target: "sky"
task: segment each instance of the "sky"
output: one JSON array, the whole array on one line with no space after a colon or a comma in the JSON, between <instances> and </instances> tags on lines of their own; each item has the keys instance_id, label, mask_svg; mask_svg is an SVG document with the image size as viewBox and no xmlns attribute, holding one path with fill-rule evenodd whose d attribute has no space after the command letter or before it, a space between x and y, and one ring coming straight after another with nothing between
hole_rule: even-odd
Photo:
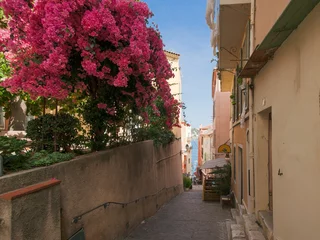
<instances>
[{"instance_id":1,"label":"sky","mask_svg":"<svg viewBox=\"0 0 320 240\"><path fill-rule=\"evenodd\" d=\"M161 33L165 46L166 50L175 52L180 54L180 64L182 75L182 100L186 106L186 119L194 128L198 128L200 124L207 125L211 123L212 117L212 106L211 89L212 69L216 66L210 61L213 57L213 52L210 46L210 30L206 24L205 18L206 6L206 0L144 0L155 15L151 21L157 24Z\"/></svg>"}]
</instances>

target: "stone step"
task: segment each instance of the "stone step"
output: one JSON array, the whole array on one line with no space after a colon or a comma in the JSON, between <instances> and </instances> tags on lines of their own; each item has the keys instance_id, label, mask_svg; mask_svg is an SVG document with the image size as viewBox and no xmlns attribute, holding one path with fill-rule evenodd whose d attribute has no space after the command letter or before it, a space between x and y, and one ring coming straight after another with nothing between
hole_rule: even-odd
<instances>
[{"instance_id":1,"label":"stone step","mask_svg":"<svg viewBox=\"0 0 320 240\"><path fill-rule=\"evenodd\" d=\"M256 216L255 218L255 214L245 214L242 216L245 221L250 221L254 223L257 221Z\"/></svg>"},{"instance_id":2,"label":"stone step","mask_svg":"<svg viewBox=\"0 0 320 240\"><path fill-rule=\"evenodd\" d=\"M242 217L240 216L236 216L235 221L236 219L237 224L244 225L244 221Z\"/></svg>"},{"instance_id":3,"label":"stone step","mask_svg":"<svg viewBox=\"0 0 320 240\"><path fill-rule=\"evenodd\" d=\"M247 235L249 235L249 232L252 231L258 231L262 233L263 230L262 230L257 223L254 223L250 221L244 221L244 225L245 229Z\"/></svg>"},{"instance_id":4,"label":"stone step","mask_svg":"<svg viewBox=\"0 0 320 240\"><path fill-rule=\"evenodd\" d=\"M226 221L227 237L227 240L232 240L231 229L231 224L236 224L236 222L234 220L228 219Z\"/></svg>"},{"instance_id":5,"label":"stone step","mask_svg":"<svg viewBox=\"0 0 320 240\"><path fill-rule=\"evenodd\" d=\"M244 221L245 232L248 237L249 240L265 240L265 238L263 235L263 230L257 223L256 218L254 214L246 214L242 216Z\"/></svg>"},{"instance_id":6,"label":"stone step","mask_svg":"<svg viewBox=\"0 0 320 240\"><path fill-rule=\"evenodd\" d=\"M246 240L245 229L244 231L244 226L243 226L239 224L231 224L231 234L232 240Z\"/></svg>"},{"instance_id":7,"label":"stone step","mask_svg":"<svg viewBox=\"0 0 320 240\"><path fill-rule=\"evenodd\" d=\"M239 204L238 205L240 215L244 215L248 213L247 212L246 209L243 205Z\"/></svg>"},{"instance_id":8,"label":"stone step","mask_svg":"<svg viewBox=\"0 0 320 240\"><path fill-rule=\"evenodd\" d=\"M249 231L248 238L248 240L265 240L265 238L263 234L259 231Z\"/></svg>"},{"instance_id":9,"label":"stone step","mask_svg":"<svg viewBox=\"0 0 320 240\"><path fill-rule=\"evenodd\" d=\"M239 216L239 211L237 209L233 208L234 209L231 209L232 218L235 219L236 219L236 216Z\"/></svg>"},{"instance_id":10,"label":"stone step","mask_svg":"<svg viewBox=\"0 0 320 240\"><path fill-rule=\"evenodd\" d=\"M269 240L273 239L273 216L272 212L268 211L260 211L259 214L259 222L261 223L264 233L264 235L267 237L265 238Z\"/></svg>"}]
</instances>

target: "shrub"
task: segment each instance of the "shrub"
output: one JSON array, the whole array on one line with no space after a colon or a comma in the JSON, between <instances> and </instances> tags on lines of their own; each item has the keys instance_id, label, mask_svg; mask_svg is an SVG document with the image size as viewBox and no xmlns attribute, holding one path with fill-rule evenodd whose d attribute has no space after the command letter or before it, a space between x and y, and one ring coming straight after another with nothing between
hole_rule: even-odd
<instances>
[{"instance_id":1,"label":"shrub","mask_svg":"<svg viewBox=\"0 0 320 240\"><path fill-rule=\"evenodd\" d=\"M150 106L147 109L149 122L150 123L146 125L144 124L139 125L141 126L140 128L136 128L133 134L135 141L153 140L156 146L169 144L175 140L175 136L172 131L172 129L168 127L166 115L167 115L166 109L165 109L163 100L159 98L155 100L156 105L159 111L159 114L155 114Z\"/></svg>"},{"instance_id":2,"label":"shrub","mask_svg":"<svg viewBox=\"0 0 320 240\"><path fill-rule=\"evenodd\" d=\"M184 188L188 189L192 187L192 181L189 177L185 176L183 176L183 182Z\"/></svg>"},{"instance_id":3,"label":"shrub","mask_svg":"<svg viewBox=\"0 0 320 240\"><path fill-rule=\"evenodd\" d=\"M167 129L162 129L157 126L149 126L151 127L141 128L137 129L135 133L134 131L134 137L135 141L138 141L153 140L155 145L157 146L162 145L167 145L174 141L175 140L175 136L171 130Z\"/></svg>"},{"instance_id":4,"label":"shrub","mask_svg":"<svg viewBox=\"0 0 320 240\"><path fill-rule=\"evenodd\" d=\"M226 165L220 168L216 168L212 173L213 174L215 174L215 180L217 183L217 187L220 193L220 195L226 195L230 194L231 188L231 166L230 164L226 164Z\"/></svg>"},{"instance_id":5,"label":"shrub","mask_svg":"<svg viewBox=\"0 0 320 240\"><path fill-rule=\"evenodd\" d=\"M77 142L77 136L80 129L80 121L76 118L68 114L64 113L60 113L56 115L47 114L36 119L32 120L28 123L27 131L27 137L33 141L32 145L35 151L46 150L50 152L55 151L55 145L58 152L61 148L65 151L69 151L71 146Z\"/></svg>"},{"instance_id":6,"label":"shrub","mask_svg":"<svg viewBox=\"0 0 320 240\"><path fill-rule=\"evenodd\" d=\"M44 150L37 152L32 156L30 152L24 152L26 145L27 141L11 137L0 136L0 154L3 158L4 162L4 168L5 172L24 170L36 167L52 165L53 164L61 162L68 161L75 157L76 153L64 153L56 152L50 153Z\"/></svg>"},{"instance_id":7,"label":"shrub","mask_svg":"<svg viewBox=\"0 0 320 240\"><path fill-rule=\"evenodd\" d=\"M24 149L26 145L27 141L25 140L21 140L14 137L12 137L0 136L0 154L4 156L10 155L13 154L17 154L21 153Z\"/></svg>"},{"instance_id":8,"label":"shrub","mask_svg":"<svg viewBox=\"0 0 320 240\"><path fill-rule=\"evenodd\" d=\"M0 136L0 154L3 158L5 171L15 171L20 169L24 169L28 168L28 165L27 160L29 156L27 153L23 152L26 146L27 142L28 141L18 139L13 137Z\"/></svg>"},{"instance_id":9,"label":"shrub","mask_svg":"<svg viewBox=\"0 0 320 240\"><path fill-rule=\"evenodd\" d=\"M46 151L42 150L42 151L36 153L31 157L30 162L30 166L33 167L48 166L57 163L61 162L68 161L75 157L75 154L73 153L63 153L57 152L49 153Z\"/></svg>"}]
</instances>

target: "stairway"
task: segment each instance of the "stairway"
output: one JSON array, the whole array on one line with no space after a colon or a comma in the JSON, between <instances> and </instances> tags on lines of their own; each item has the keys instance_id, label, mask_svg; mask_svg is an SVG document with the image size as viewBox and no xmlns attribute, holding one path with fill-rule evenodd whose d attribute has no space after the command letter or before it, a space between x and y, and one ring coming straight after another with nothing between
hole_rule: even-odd
<instances>
[{"instance_id":1,"label":"stairway","mask_svg":"<svg viewBox=\"0 0 320 240\"><path fill-rule=\"evenodd\" d=\"M256 218L254 214L247 214L244 207L241 205L239 205L240 212L238 209L231 209L232 218L234 219L230 220L226 220L226 224L228 235L228 240L264 240L266 239L263 234L263 230L257 223Z\"/></svg>"},{"instance_id":2,"label":"stairway","mask_svg":"<svg viewBox=\"0 0 320 240\"><path fill-rule=\"evenodd\" d=\"M219 190L218 190L216 185L215 184L215 179L211 178L205 178L203 182L203 193L202 200L205 201L220 201L220 195Z\"/></svg>"}]
</instances>

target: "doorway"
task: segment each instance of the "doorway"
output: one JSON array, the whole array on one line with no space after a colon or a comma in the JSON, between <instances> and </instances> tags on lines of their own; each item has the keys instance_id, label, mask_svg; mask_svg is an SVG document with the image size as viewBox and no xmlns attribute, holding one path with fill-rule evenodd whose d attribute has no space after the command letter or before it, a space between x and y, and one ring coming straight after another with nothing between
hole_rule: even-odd
<instances>
[{"instance_id":1,"label":"doorway","mask_svg":"<svg viewBox=\"0 0 320 240\"><path fill-rule=\"evenodd\" d=\"M269 113L268 126L268 182L269 200L269 210L272 211L273 209L273 184L272 161L272 112Z\"/></svg>"},{"instance_id":2,"label":"doorway","mask_svg":"<svg viewBox=\"0 0 320 240\"><path fill-rule=\"evenodd\" d=\"M239 146L238 149L238 155L239 163L238 161L239 167L239 171L240 169L239 173L240 186L240 204L242 204L243 196L243 151L242 147Z\"/></svg>"},{"instance_id":3,"label":"doorway","mask_svg":"<svg viewBox=\"0 0 320 240\"><path fill-rule=\"evenodd\" d=\"M258 113L256 116L255 135L256 133L255 146L255 159L258 159L255 162L255 169L257 174L255 176L255 188L254 192L255 200L255 211L272 211L273 207L273 194L272 157L272 128L274 127L272 123L272 109L271 107Z\"/></svg>"}]
</instances>

